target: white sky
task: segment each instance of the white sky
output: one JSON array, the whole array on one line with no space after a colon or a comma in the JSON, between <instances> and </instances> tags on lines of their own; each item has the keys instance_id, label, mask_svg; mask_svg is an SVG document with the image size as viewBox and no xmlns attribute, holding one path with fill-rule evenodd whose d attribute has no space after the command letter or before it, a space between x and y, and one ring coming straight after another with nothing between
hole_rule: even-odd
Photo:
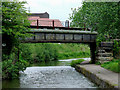
<instances>
[{"instance_id":1,"label":"white sky","mask_svg":"<svg viewBox=\"0 0 120 90\"><path fill-rule=\"evenodd\" d=\"M28 9L30 6L30 12L33 13L41 13L48 12L50 17L50 19L58 19L62 21L68 20L69 16L69 14L73 13L72 12L71 8L77 8L81 6L82 4L81 5L82 0L18 0L21 1L27 1L27 3L29 4L25 5Z\"/></svg>"}]
</instances>

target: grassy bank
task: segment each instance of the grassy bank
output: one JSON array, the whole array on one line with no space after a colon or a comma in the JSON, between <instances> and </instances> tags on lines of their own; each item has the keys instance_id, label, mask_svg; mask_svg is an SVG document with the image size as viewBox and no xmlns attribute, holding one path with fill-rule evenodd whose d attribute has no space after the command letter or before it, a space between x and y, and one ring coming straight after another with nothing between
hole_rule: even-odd
<instances>
[{"instance_id":1,"label":"grassy bank","mask_svg":"<svg viewBox=\"0 0 120 90\"><path fill-rule=\"evenodd\" d=\"M90 50L88 45L82 44L72 44L74 43L67 44L69 43L65 44L51 43L38 43L36 44L23 44L21 45L25 47L23 50L22 48L22 50L24 54L22 55L25 57L24 55L29 53L29 57L28 58L32 60L34 59L34 60L38 61L38 58L40 61L44 61L44 59L46 59L53 58L50 60L59 59L66 59L75 58L79 58L90 57ZM26 47L26 53L24 50L25 50L25 49Z\"/></svg>"},{"instance_id":2,"label":"grassy bank","mask_svg":"<svg viewBox=\"0 0 120 90\"><path fill-rule=\"evenodd\" d=\"M84 44L77 44L73 43L59 44L56 43L54 44L56 49L57 49L58 53L58 59L66 59L75 58L79 58L90 57L90 49L88 45Z\"/></svg>"},{"instance_id":3,"label":"grassy bank","mask_svg":"<svg viewBox=\"0 0 120 90\"><path fill-rule=\"evenodd\" d=\"M80 64L82 62L86 60L83 59L79 59L77 60L73 60L70 65L73 67L75 67L76 64Z\"/></svg>"},{"instance_id":4,"label":"grassy bank","mask_svg":"<svg viewBox=\"0 0 120 90\"><path fill-rule=\"evenodd\" d=\"M111 71L118 73L120 73L120 69L119 62L120 64L120 59L113 59L112 61L104 63L105 64L101 64L101 68L102 67Z\"/></svg>"}]
</instances>

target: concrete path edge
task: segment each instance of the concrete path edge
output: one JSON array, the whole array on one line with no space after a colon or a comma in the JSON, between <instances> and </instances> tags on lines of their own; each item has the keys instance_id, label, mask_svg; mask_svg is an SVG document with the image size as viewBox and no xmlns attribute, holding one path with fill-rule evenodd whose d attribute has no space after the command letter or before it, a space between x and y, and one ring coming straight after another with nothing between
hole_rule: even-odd
<instances>
[{"instance_id":1,"label":"concrete path edge","mask_svg":"<svg viewBox=\"0 0 120 90\"><path fill-rule=\"evenodd\" d=\"M83 65L76 65L75 68L76 70L84 75L97 85L101 88L114 88L116 90L120 90L118 87L118 86L113 85L113 84L106 80L101 78L101 77L98 76L94 73L93 73L85 68L83 67L81 66Z\"/></svg>"}]
</instances>

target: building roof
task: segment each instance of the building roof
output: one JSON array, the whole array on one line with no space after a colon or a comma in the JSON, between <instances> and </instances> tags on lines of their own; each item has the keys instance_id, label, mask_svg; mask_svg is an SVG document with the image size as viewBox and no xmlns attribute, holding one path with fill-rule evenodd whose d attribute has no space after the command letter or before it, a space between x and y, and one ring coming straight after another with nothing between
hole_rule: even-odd
<instances>
[{"instance_id":1,"label":"building roof","mask_svg":"<svg viewBox=\"0 0 120 90\"><path fill-rule=\"evenodd\" d=\"M46 12L44 13L30 13L29 17L30 16L39 16L41 18L49 18L49 14Z\"/></svg>"},{"instance_id":2,"label":"building roof","mask_svg":"<svg viewBox=\"0 0 120 90\"><path fill-rule=\"evenodd\" d=\"M30 16L29 15L28 20L32 21L31 24L31 26L37 26L37 19L38 21L39 26L53 26L53 19L54 21L54 27L63 27L62 22L61 24L60 20L56 19L42 18L41 18L38 16Z\"/></svg>"}]
</instances>

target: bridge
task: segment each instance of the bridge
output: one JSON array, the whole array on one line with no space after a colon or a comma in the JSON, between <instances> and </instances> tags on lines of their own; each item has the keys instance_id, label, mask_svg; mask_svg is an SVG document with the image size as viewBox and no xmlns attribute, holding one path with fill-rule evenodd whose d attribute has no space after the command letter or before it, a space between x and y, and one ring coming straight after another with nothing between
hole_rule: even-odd
<instances>
[{"instance_id":1,"label":"bridge","mask_svg":"<svg viewBox=\"0 0 120 90\"><path fill-rule=\"evenodd\" d=\"M28 33L33 35L31 37L27 37L23 40L20 41L23 43L82 43L89 44L90 46L91 55L91 59L92 63L95 63L95 56L96 44L96 40L97 32L93 31L92 33L88 28L70 28L68 24L68 27L55 27L54 24L55 23L53 20L53 26L39 26L38 21L37 19L37 26L31 26L31 31L27 32ZM86 30L88 31L85 31Z\"/></svg>"}]
</instances>

